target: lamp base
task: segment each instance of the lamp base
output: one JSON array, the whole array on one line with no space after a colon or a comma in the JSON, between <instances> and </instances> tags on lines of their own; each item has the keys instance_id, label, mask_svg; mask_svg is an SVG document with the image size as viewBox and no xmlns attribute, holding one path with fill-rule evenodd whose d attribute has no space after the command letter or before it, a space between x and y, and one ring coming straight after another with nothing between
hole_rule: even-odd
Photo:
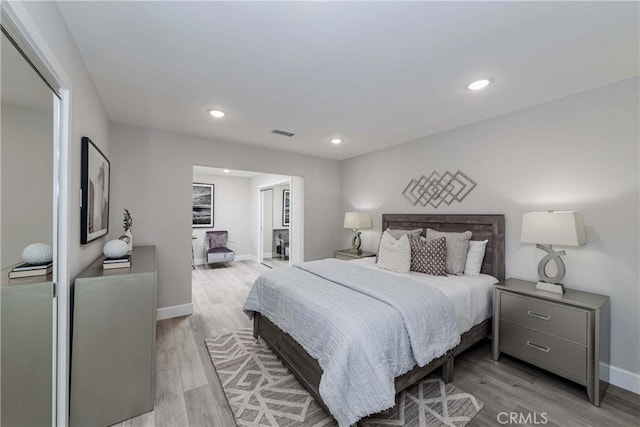
<instances>
[{"instance_id":1,"label":"lamp base","mask_svg":"<svg viewBox=\"0 0 640 427\"><path fill-rule=\"evenodd\" d=\"M555 284L539 281L536 285L536 289L539 290L556 293L560 294L564 294L566 290L565 289L564 285L560 284Z\"/></svg>"},{"instance_id":2,"label":"lamp base","mask_svg":"<svg viewBox=\"0 0 640 427\"><path fill-rule=\"evenodd\" d=\"M360 254L362 252L360 248L361 244L361 236L360 238L361 233L357 229L353 229L354 234L352 238L352 245L351 252L354 253Z\"/></svg>"}]
</instances>

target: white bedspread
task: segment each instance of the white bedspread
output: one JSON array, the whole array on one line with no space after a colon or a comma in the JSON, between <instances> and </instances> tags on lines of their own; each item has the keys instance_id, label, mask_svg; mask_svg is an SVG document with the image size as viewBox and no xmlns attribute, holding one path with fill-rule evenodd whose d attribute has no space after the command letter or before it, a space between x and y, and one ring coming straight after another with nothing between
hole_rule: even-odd
<instances>
[{"instance_id":1,"label":"white bedspread","mask_svg":"<svg viewBox=\"0 0 640 427\"><path fill-rule=\"evenodd\" d=\"M494 277L486 274L457 276L451 275L445 277L433 276L415 272L405 273L387 273L399 276L409 276L415 279L436 287L447 296L453 305L459 332L463 333L492 316L492 306L494 285L500 282ZM380 270L375 263L375 256L352 261L370 269Z\"/></svg>"},{"instance_id":2,"label":"white bedspread","mask_svg":"<svg viewBox=\"0 0 640 427\"><path fill-rule=\"evenodd\" d=\"M357 263L329 259L305 263L291 268L271 270L258 278L251 289L244 308L249 314L254 311L259 312L302 345L311 356L318 360L323 372L320 384L320 393L325 403L341 426L348 426L367 415L381 411L393 406L395 393L394 380L414 367L417 359L421 367L459 343L460 335L454 307L441 290L409 275L397 275Z\"/></svg>"}]
</instances>

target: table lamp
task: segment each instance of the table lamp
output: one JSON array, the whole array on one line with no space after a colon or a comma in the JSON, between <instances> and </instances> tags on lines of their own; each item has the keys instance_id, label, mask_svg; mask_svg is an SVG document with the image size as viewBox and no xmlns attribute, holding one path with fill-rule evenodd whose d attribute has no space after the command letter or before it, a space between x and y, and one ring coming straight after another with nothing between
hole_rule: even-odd
<instances>
[{"instance_id":1,"label":"table lamp","mask_svg":"<svg viewBox=\"0 0 640 427\"><path fill-rule=\"evenodd\" d=\"M535 243L537 248L544 250L547 254L540 262L538 266L538 273L540 280L536 285L536 289L563 294L565 289L561 282L565 274L565 265L561 257L567 253L563 250L559 251L553 250L552 245L569 246L580 246L585 244L586 240L582 218L580 212L574 211L548 211L544 212L528 212L523 215L521 238L522 243ZM547 276L546 266L552 259L557 265L557 272L553 277Z\"/></svg>"},{"instance_id":2,"label":"table lamp","mask_svg":"<svg viewBox=\"0 0 640 427\"><path fill-rule=\"evenodd\" d=\"M346 212L344 220L344 228L352 229L354 233L352 240L352 246L351 251L354 253L360 253L362 252L360 248L361 244L361 240L360 236L361 234L360 229L368 229L372 228L372 221L371 217L368 213L356 212Z\"/></svg>"}]
</instances>

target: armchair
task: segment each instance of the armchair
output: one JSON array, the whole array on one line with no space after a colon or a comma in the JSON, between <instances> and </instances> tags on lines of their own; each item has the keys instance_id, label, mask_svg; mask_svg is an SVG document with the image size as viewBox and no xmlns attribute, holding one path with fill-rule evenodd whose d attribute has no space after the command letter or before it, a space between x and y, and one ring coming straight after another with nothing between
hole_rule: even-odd
<instances>
[{"instance_id":1,"label":"armchair","mask_svg":"<svg viewBox=\"0 0 640 427\"><path fill-rule=\"evenodd\" d=\"M211 264L214 263L229 262L233 261L235 255L234 251L228 248L228 231L207 231L205 238L205 246L207 253L207 263Z\"/></svg>"}]
</instances>

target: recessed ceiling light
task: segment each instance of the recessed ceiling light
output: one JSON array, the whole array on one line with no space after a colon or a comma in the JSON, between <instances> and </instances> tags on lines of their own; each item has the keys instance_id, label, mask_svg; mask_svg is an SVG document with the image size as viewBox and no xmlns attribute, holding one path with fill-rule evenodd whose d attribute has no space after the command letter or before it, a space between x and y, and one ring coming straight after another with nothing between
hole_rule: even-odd
<instances>
[{"instance_id":1,"label":"recessed ceiling light","mask_svg":"<svg viewBox=\"0 0 640 427\"><path fill-rule=\"evenodd\" d=\"M228 169L224 169L223 172L228 174L229 172L230 174L230 170Z\"/></svg>"},{"instance_id":2,"label":"recessed ceiling light","mask_svg":"<svg viewBox=\"0 0 640 427\"><path fill-rule=\"evenodd\" d=\"M212 117L217 118L222 118L226 116L226 114L225 112L220 110L216 110L212 109L213 110L208 110L208 112Z\"/></svg>"},{"instance_id":3,"label":"recessed ceiling light","mask_svg":"<svg viewBox=\"0 0 640 427\"><path fill-rule=\"evenodd\" d=\"M342 143L344 141L340 138L334 138L330 140L330 142L337 145L338 144Z\"/></svg>"},{"instance_id":4,"label":"recessed ceiling light","mask_svg":"<svg viewBox=\"0 0 640 427\"><path fill-rule=\"evenodd\" d=\"M467 85L467 88L474 91L483 89L487 87L487 86L491 84L491 80L487 79L481 79L473 82Z\"/></svg>"}]
</instances>

